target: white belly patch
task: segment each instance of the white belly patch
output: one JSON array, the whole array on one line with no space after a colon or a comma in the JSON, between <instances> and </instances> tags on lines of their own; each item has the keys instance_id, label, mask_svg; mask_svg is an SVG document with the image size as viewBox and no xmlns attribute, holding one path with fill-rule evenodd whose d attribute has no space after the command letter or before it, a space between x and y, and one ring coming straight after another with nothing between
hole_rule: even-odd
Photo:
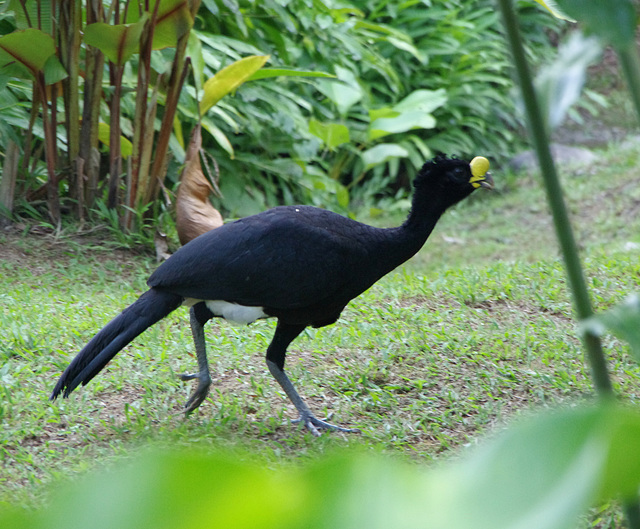
<instances>
[{"instance_id":1,"label":"white belly patch","mask_svg":"<svg viewBox=\"0 0 640 529\"><path fill-rule=\"evenodd\" d=\"M205 305L214 315L219 316L232 323L242 325L246 325L259 319L269 317L264 312L262 307L257 307L245 306L220 300L214 300L212 301L205 301Z\"/></svg>"}]
</instances>

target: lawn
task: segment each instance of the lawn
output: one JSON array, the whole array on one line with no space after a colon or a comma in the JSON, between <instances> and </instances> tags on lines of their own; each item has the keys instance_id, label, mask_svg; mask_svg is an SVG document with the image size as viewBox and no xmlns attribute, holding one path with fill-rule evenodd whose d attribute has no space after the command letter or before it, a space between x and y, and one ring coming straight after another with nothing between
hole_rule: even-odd
<instances>
[{"instance_id":1,"label":"lawn","mask_svg":"<svg viewBox=\"0 0 640 529\"><path fill-rule=\"evenodd\" d=\"M446 458L528 410L591 399L593 388L577 335L564 275L540 184L535 175L494 174L498 192L478 193L446 214L419 255L350 304L336 325L306 331L290 348L286 369L313 411L341 425L361 428L361 434L325 434L318 439L288 423L296 413L265 368L264 353L274 330L273 321L261 321L244 328L213 322L207 325L206 336L214 383L212 393L195 414L185 420L180 411L193 386L178 379L178 373L194 371L196 365L186 309L180 309L136 339L87 386L76 390L68 400L47 401L58 375L93 334L144 291L146 278L157 265L150 255L115 249L94 233L81 237L70 226L57 239L28 224L0 234L0 502L33 506L46 502L49 484L134 455L149 444L238 448L271 466L315 458L336 447L357 445L418 461ZM609 307L640 286L640 190L636 171L640 150L614 146L600 153L598 166L563 170L563 181L596 308ZM640 371L622 343L605 336L611 372L620 398L632 403L640 398ZM372 219L379 225L401 222L396 213Z\"/></svg>"}]
</instances>

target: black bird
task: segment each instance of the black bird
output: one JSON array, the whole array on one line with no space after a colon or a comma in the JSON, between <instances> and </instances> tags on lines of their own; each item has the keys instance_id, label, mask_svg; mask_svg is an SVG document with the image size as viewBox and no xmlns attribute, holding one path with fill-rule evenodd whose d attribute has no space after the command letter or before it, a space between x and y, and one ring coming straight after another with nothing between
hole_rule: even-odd
<instances>
[{"instance_id":1,"label":"black bird","mask_svg":"<svg viewBox=\"0 0 640 529\"><path fill-rule=\"evenodd\" d=\"M284 370L287 346L308 326L321 327L334 323L351 300L365 291L381 278L414 255L423 245L446 209L468 196L478 187L493 188L488 159L477 156L471 163L441 156L424 164L413 183L415 187L411 210L407 219L400 227L384 229L363 224L329 211L307 206L281 206L222 226L198 237L181 248L155 271L148 280L149 290L108 324L81 350L61 376L51 395L52 400L62 393L66 397L80 384L86 385L117 353L142 332L182 305L190 306L190 319L199 370L196 374L180 376L184 380L197 379L197 387L185 406L187 414L196 409L207 396L211 380L205 348L204 324L214 316L246 324L261 318L278 318L275 334L265 354L268 369L300 413L299 420L315 435L319 435L318 429L351 430L330 424L315 417L295 389Z\"/></svg>"}]
</instances>

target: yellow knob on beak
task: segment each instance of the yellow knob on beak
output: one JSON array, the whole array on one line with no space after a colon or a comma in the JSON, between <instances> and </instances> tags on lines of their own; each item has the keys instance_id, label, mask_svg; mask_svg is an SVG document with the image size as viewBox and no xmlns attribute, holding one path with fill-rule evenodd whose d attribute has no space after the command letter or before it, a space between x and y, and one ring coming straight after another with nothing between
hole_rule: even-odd
<instances>
[{"instance_id":1,"label":"yellow knob on beak","mask_svg":"<svg viewBox=\"0 0 640 529\"><path fill-rule=\"evenodd\" d=\"M470 163L470 165L472 176L469 181L475 188L482 187L492 190L494 182L489 171L490 164L487 158L479 156L476 156Z\"/></svg>"}]
</instances>

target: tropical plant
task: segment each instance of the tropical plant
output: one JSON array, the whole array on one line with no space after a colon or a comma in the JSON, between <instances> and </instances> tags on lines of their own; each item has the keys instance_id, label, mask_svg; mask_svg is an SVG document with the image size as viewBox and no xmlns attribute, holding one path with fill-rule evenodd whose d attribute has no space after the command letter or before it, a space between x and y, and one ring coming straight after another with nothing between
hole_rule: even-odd
<instances>
[{"instance_id":1,"label":"tropical plant","mask_svg":"<svg viewBox=\"0 0 640 529\"><path fill-rule=\"evenodd\" d=\"M180 92L186 71L184 64L184 49L194 14L200 3L196 1L167 0L123 10L118 2L109 5L108 12L101 1L88 1L82 10L79 2L47 3L29 0L8 2L3 22L9 21L8 12L12 12L16 30L0 37L0 63L6 75L32 81L31 117L26 126L26 140L22 146L24 165L32 158L38 159L38 151L32 152L32 143L44 142L47 173L46 186L49 216L56 225L61 221L60 190L75 201L78 217L83 218L86 205L91 208L98 194L101 177L98 150L100 138L109 145L109 163L108 204L112 209L122 201L127 208L123 225L131 228L134 208L148 203L155 195L166 165L166 150L175 112L175 99ZM128 60L137 52L137 89L132 123L121 123L121 108L129 103L123 89L123 78L133 75L127 68ZM151 79L152 49L176 47L169 72L160 72ZM158 95L161 88L164 102L164 113L152 162L153 137ZM119 196L123 157L128 159L127 192L124 197ZM103 91L104 62L108 64L111 89ZM129 132L132 142L122 137L122 128ZM109 117L108 122L101 122L101 112ZM41 117L41 134L36 119L39 113ZM104 112L103 99L109 106L108 113ZM85 46L80 42L84 32Z\"/></svg>"},{"instance_id":2,"label":"tropical plant","mask_svg":"<svg viewBox=\"0 0 640 529\"><path fill-rule=\"evenodd\" d=\"M60 200L82 220L104 193L107 206L117 209L123 228L133 230L139 210L157 216L160 203L171 204L190 131L201 121L204 148L220 176L221 198L214 199L216 207L232 216L250 214L276 203L304 202L347 210L352 202L364 203L404 187L424 160L439 150L466 156L481 150L503 159L518 140L511 85L496 16L486 0L392 3L374 0L345 3L293 0L284 4L273 0L258 3L228 0L164 0L135 3L88 1L84 4L54 3L43 8L38 0L10 0L0 14L0 63L8 105L0 110L8 119L0 129L3 146L16 137L22 160L17 171L7 171L7 190L16 188L21 204L47 193L50 215L56 224L60 219ZM538 25L531 33L531 50L544 49ZM526 1L521 9L529 21L540 16Z\"/></svg>"},{"instance_id":3,"label":"tropical plant","mask_svg":"<svg viewBox=\"0 0 640 529\"><path fill-rule=\"evenodd\" d=\"M550 149L545 118L538 101L522 44L516 17L513 11L510 0L498 0L503 15L506 31L524 100L531 139L536 151L559 244L563 257L576 315L581 327L581 337L591 369L597 393L601 400L607 402L613 397L613 385L608 370L607 361L600 337L607 329L631 343L631 352L638 358L639 347L640 307L637 295L632 296L625 302L602 314L594 314L588 289L560 184ZM557 16L566 18L563 12L582 22L586 29L614 48L618 54L631 91L640 121L640 59L635 41L636 23L636 8L631 0L616 0L610 4L596 4L582 0L558 0L559 12L555 2L537 1ZM638 499L638 485L623 494L629 527L640 528L640 503ZM629 461L627 478L638 477L638 469ZM628 451L623 454L616 454L620 465L625 466L624 459L630 460Z\"/></svg>"},{"instance_id":4,"label":"tropical plant","mask_svg":"<svg viewBox=\"0 0 640 529\"><path fill-rule=\"evenodd\" d=\"M294 64L298 67L334 73L338 79L313 83L252 83L243 87L234 98L222 101L215 116L217 145L204 138L208 150L215 154L221 169L223 198L216 205L237 214L253 213L274 202L302 201L345 208L351 199L361 203L405 186L425 160L437 150L466 156L478 151L489 152L499 160L509 156L520 140L507 57L495 10L488 0L392 3L373 0L341 3L297 1L282 4L271 1L257 3L220 1L205 3L202 10L202 43L212 69L245 53L268 53L275 64ZM531 28L530 48L535 56L550 45L541 35L539 22L555 26L533 2L523 2L520 9ZM233 159L224 155L221 150L234 154Z\"/></svg>"}]
</instances>

